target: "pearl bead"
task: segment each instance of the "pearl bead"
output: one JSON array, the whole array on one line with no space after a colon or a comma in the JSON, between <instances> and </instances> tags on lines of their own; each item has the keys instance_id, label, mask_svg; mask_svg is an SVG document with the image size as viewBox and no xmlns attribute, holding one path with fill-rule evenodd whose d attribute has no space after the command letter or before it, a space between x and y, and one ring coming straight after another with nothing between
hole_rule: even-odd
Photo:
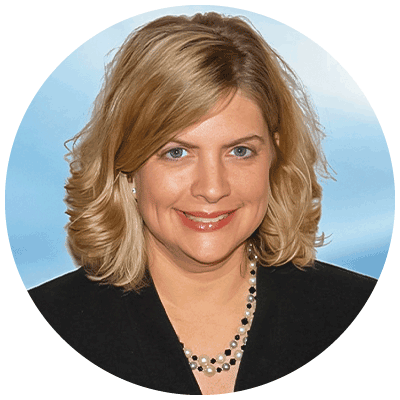
<instances>
[{"instance_id":1,"label":"pearl bead","mask_svg":"<svg viewBox=\"0 0 400 400\"><path fill-rule=\"evenodd\" d=\"M197 368L197 363L195 362L190 362L189 365L192 370L198 369Z\"/></svg>"},{"instance_id":2,"label":"pearl bead","mask_svg":"<svg viewBox=\"0 0 400 400\"><path fill-rule=\"evenodd\" d=\"M243 345L246 345L247 343L247 337L244 337L243 340Z\"/></svg>"},{"instance_id":3,"label":"pearl bead","mask_svg":"<svg viewBox=\"0 0 400 400\"><path fill-rule=\"evenodd\" d=\"M250 266L253 270L256 266L256 262L252 261L251 263L250 261Z\"/></svg>"},{"instance_id":4,"label":"pearl bead","mask_svg":"<svg viewBox=\"0 0 400 400\"><path fill-rule=\"evenodd\" d=\"M246 310L245 313L245 317L247 318L251 317L252 314L250 310Z\"/></svg>"},{"instance_id":5,"label":"pearl bead","mask_svg":"<svg viewBox=\"0 0 400 400\"><path fill-rule=\"evenodd\" d=\"M192 351L190 349L186 348L183 349L186 357L189 358L192 356Z\"/></svg>"},{"instance_id":6,"label":"pearl bead","mask_svg":"<svg viewBox=\"0 0 400 400\"><path fill-rule=\"evenodd\" d=\"M210 365L206 366L203 370L203 372L206 376L211 377L215 375L216 374L216 370L214 366Z\"/></svg>"},{"instance_id":7,"label":"pearl bead","mask_svg":"<svg viewBox=\"0 0 400 400\"><path fill-rule=\"evenodd\" d=\"M229 343L230 348L234 349L235 348L238 346L238 343L234 340Z\"/></svg>"},{"instance_id":8,"label":"pearl bead","mask_svg":"<svg viewBox=\"0 0 400 400\"><path fill-rule=\"evenodd\" d=\"M230 365L229 363L225 363L222 365L222 369L226 371L229 371L230 369Z\"/></svg>"},{"instance_id":9,"label":"pearl bead","mask_svg":"<svg viewBox=\"0 0 400 400\"><path fill-rule=\"evenodd\" d=\"M250 302L254 302L255 299L253 295L248 295L247 297L247 301Z\"/></svg>"},{"instance_id":10,"label":"pearl bead","mask_svg":"<svg viewBox=\"0 0 400 400\"><path fill-rule=\"evenodd\" d=\"M241 360L243 355L243 351L239 350L238 350L234 352L234 358L237 360Z\"/></svg>"},{"instance_id":11,"label":"pearl bead","mask_svg":"<svg viewBox=\"0 0 400 400\"><path fill-rule=\"evenodd\" d=\"M238 328L238 332L240 335L244 335L247 331L246 327L245 326L241 326Z\"/></svg>"},{"instance_id":12,"label":"pearl bead","mask_svg":"<svg viewBox=\"0 0 400 400\"><path fill-rule=\"evenodd\" d=\"M258 258L258 256L256 255L254 255L254 259L257 260Z\"/></svg>"},{"instance_id":13,"label":"pearl bead","mask_svg":"<svg viewBox=\"0 0 400 400\"><path fill-rule=\"evenodd\" d=\"M226 358L225 354L221 354L223 353L219 354L216 357L216 361L221 364L225 362Z\"/></svg>"},{"instance_id":14,"label":"pearl bead","mask_svg":"<svg viewBox=\"0 0 400 400\"><path fill-rule=\"evenodd\" d=\"M253 287L256 283L256 277L251 277L249 280L250 285L253 285Z\"/></svg>"},{"instance_id":15,"label":"pearl bead","mask_svg":"<svg viewBox=\"0 0 400 400\"><path fill-rule=\"evenodd\" d=\"M209 363L209 361L210 361L208 356L206 355L201 355L199 358L199 364L203 366Z\"/></svg>"}]
</instances>

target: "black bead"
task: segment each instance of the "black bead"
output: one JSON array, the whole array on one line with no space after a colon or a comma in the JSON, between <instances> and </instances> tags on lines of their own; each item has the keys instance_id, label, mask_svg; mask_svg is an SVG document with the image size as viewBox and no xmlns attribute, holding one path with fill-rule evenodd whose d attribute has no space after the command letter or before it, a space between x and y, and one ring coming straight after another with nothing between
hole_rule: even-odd
<instances>
[{"instance_id":1,"label":"black bead","mask_svg":"<svg viewBox=\"0 0 400 400\"><path fill-rule=\"evenodd\" d=\"M254 287L250 287L249 290L250 293L253 294L256 292L256 288Z\"/></svg>"},{"instance_id":2,"label":"black bead","mask_svg":"<svg viewBox=\"0 0 400 400\"><path fill-rule=\"evenodd\" d=\"M196 355L193 355L192 358L195 362L198 358Z\"/></svg>"},{"instance_id":3,"label":"black bead","mask_svg":"<svg viewBox=\"0 0 400 400\"><path fill-rule=\"evenodd\" d=\"M231 366L232 365L235 365L236 363L236 359L232 358L231 358L229 362Z\"/></svg>"},{"instance_id":4,"label":"black bead","mask_svg":"<svg viewBox=\"0 0 400 400\"><path fill-rule=\"evenodd\" d=\"M180 342L181 346L184 347L184 343Z\"/></svg>"},{"instance_id":5,"label":"black bead","mask_svg":"<svg viewBox=\"0 0 400 400\"><path fill-rule=\"evenodd\" d=\"M218 373L222 372L222 370L219 366L216 370Z\"/></svg>"},{"instance_id":6,"label":"black bead","mask_svg":"<svg viewBox=\"0 0 400 400\"><path fill-rule=\"evenodd\" d=\"M225 351L225 355L228 356L232 355L231 354L231 350L230 349L226 349Z\"/></svg>"},{"instance_id":7,"label":"black bead","mask_svg":"<svg viewBox=\"0 0 400 400\"><path fill-rule=\"evenodd\" d=\"M245 350L246 345L242 345L241 348L243 350Z\"/></svg>"},{"instance_id":8,"label":"black bead","mask_svg":"<svg viewBox=\"0 0 400 400\"><path fill-rule=\"evenodd\" d=\"M216 360L217 359L213 358L209 361L213 364L217 363L216 362Z\"/></svg>"},{"instance_id":9,"label":"black bead","mask_svg":"<svg viewBox=\"0 0 400 400\"><path fill-rule=\"evenodd\" d=\"M239 340L240 339L240 335L235 335L234 339L235 337L235 340Z\"/></svg>"},{"instance_id":10,"label":"black bead","mask_svg":"<svg viewBox=\"0 0 400 400\"><path fill-rule=\"evenodd\" d=\"M247 306L248 309L251 309L252 308L252 304L250 303L248 303Z\"/></svg>"},{"instance_id":11,"label":"black bead","mask_svg":"<svg viewBox=\"0 0 400 400\"><path fill-rule=\"evenodd\" d=\"M197 369L199 370L197 371L201 371L199 372L203 371L203 367L199 366Z\"/></svg>"},{"instance_id":12,"label":"black bead","mask_svg":"<svg viewBox=\"0 0 400 400\"><path fill-rule=\"evenodd\" d=\"M256 270L252 270L249 272L253 275L257 274L256 273Z\"/></svg>"},{"instance_id":13,"label":"black bead","mask_svg":"<svg viewBox=\"0 0 400 400\"><path fill-rule=\"evenodd\" d=\"M242 325L244 325L248 324L248 319L247 318L243 318L241 321Z\"/></svg>"}]
</instances>

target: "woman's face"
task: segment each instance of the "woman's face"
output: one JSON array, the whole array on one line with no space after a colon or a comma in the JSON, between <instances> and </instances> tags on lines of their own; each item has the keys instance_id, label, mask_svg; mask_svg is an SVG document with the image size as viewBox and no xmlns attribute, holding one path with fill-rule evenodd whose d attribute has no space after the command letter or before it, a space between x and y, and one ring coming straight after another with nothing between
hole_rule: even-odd
<instances>
[{"instance_id":1,"label":"woman's face","mask_svg":"<svg viewBox=\"0 0 400 400\"><path fill-rule=\"evenodd\" d=\"M149 254L161 254L173 261L184 261L204 266L222 262L236 251L241 251L244 241L253 233L263 220L267 209L269 193L269 171L274 154L267 127L259 107L252 101L237 93L228 106L216 108L199 123L184 130L156 154L151 157L135 175L133 184L136 189L139 210L144 220Z\"/></svg>"}]
</instances>

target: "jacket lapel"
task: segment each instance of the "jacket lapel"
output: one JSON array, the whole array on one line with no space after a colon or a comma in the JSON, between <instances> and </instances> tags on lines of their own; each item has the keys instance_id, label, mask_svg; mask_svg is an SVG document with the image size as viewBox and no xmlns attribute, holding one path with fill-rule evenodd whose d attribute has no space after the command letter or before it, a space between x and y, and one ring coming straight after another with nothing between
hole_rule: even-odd
<instances>
[{"instance_id":1,"label":"jacket lapel","mask_svg":"<svg viewBox=\"0 0 400 400\"><path fill-rule=\"evenodd\" d=\"M134 382L146 387L162 391L181 394L201 394L199 387L191 371L176 334L169 320L153 284L149 285L139 293L130 293L124 298L133 331L131 347L132 346L138 354L136 362L140 362L143 366L144 372L148 382Z\"/></svg>"}]
</instances>

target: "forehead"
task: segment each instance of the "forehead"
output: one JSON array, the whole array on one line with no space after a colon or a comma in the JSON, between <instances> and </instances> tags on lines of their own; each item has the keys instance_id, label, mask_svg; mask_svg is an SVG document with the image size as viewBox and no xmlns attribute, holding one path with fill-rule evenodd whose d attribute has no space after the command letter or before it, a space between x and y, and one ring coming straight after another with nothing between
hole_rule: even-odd
<instances>
[{"instance_id":1,"label":"forehead","mask_svg":"<svg viewBox=\"0 0 400 400\"><path fill-rule=\"evenodd\" d=\"M196 124L185 129L174 137L171 141L177 140L192 141L213 141L235 139L252 134L258 135L265 138L268 134L268 128L260 108L255 102L239 93L229 100L222 100L202 119Z\"/></svg>"}]
</instances>

